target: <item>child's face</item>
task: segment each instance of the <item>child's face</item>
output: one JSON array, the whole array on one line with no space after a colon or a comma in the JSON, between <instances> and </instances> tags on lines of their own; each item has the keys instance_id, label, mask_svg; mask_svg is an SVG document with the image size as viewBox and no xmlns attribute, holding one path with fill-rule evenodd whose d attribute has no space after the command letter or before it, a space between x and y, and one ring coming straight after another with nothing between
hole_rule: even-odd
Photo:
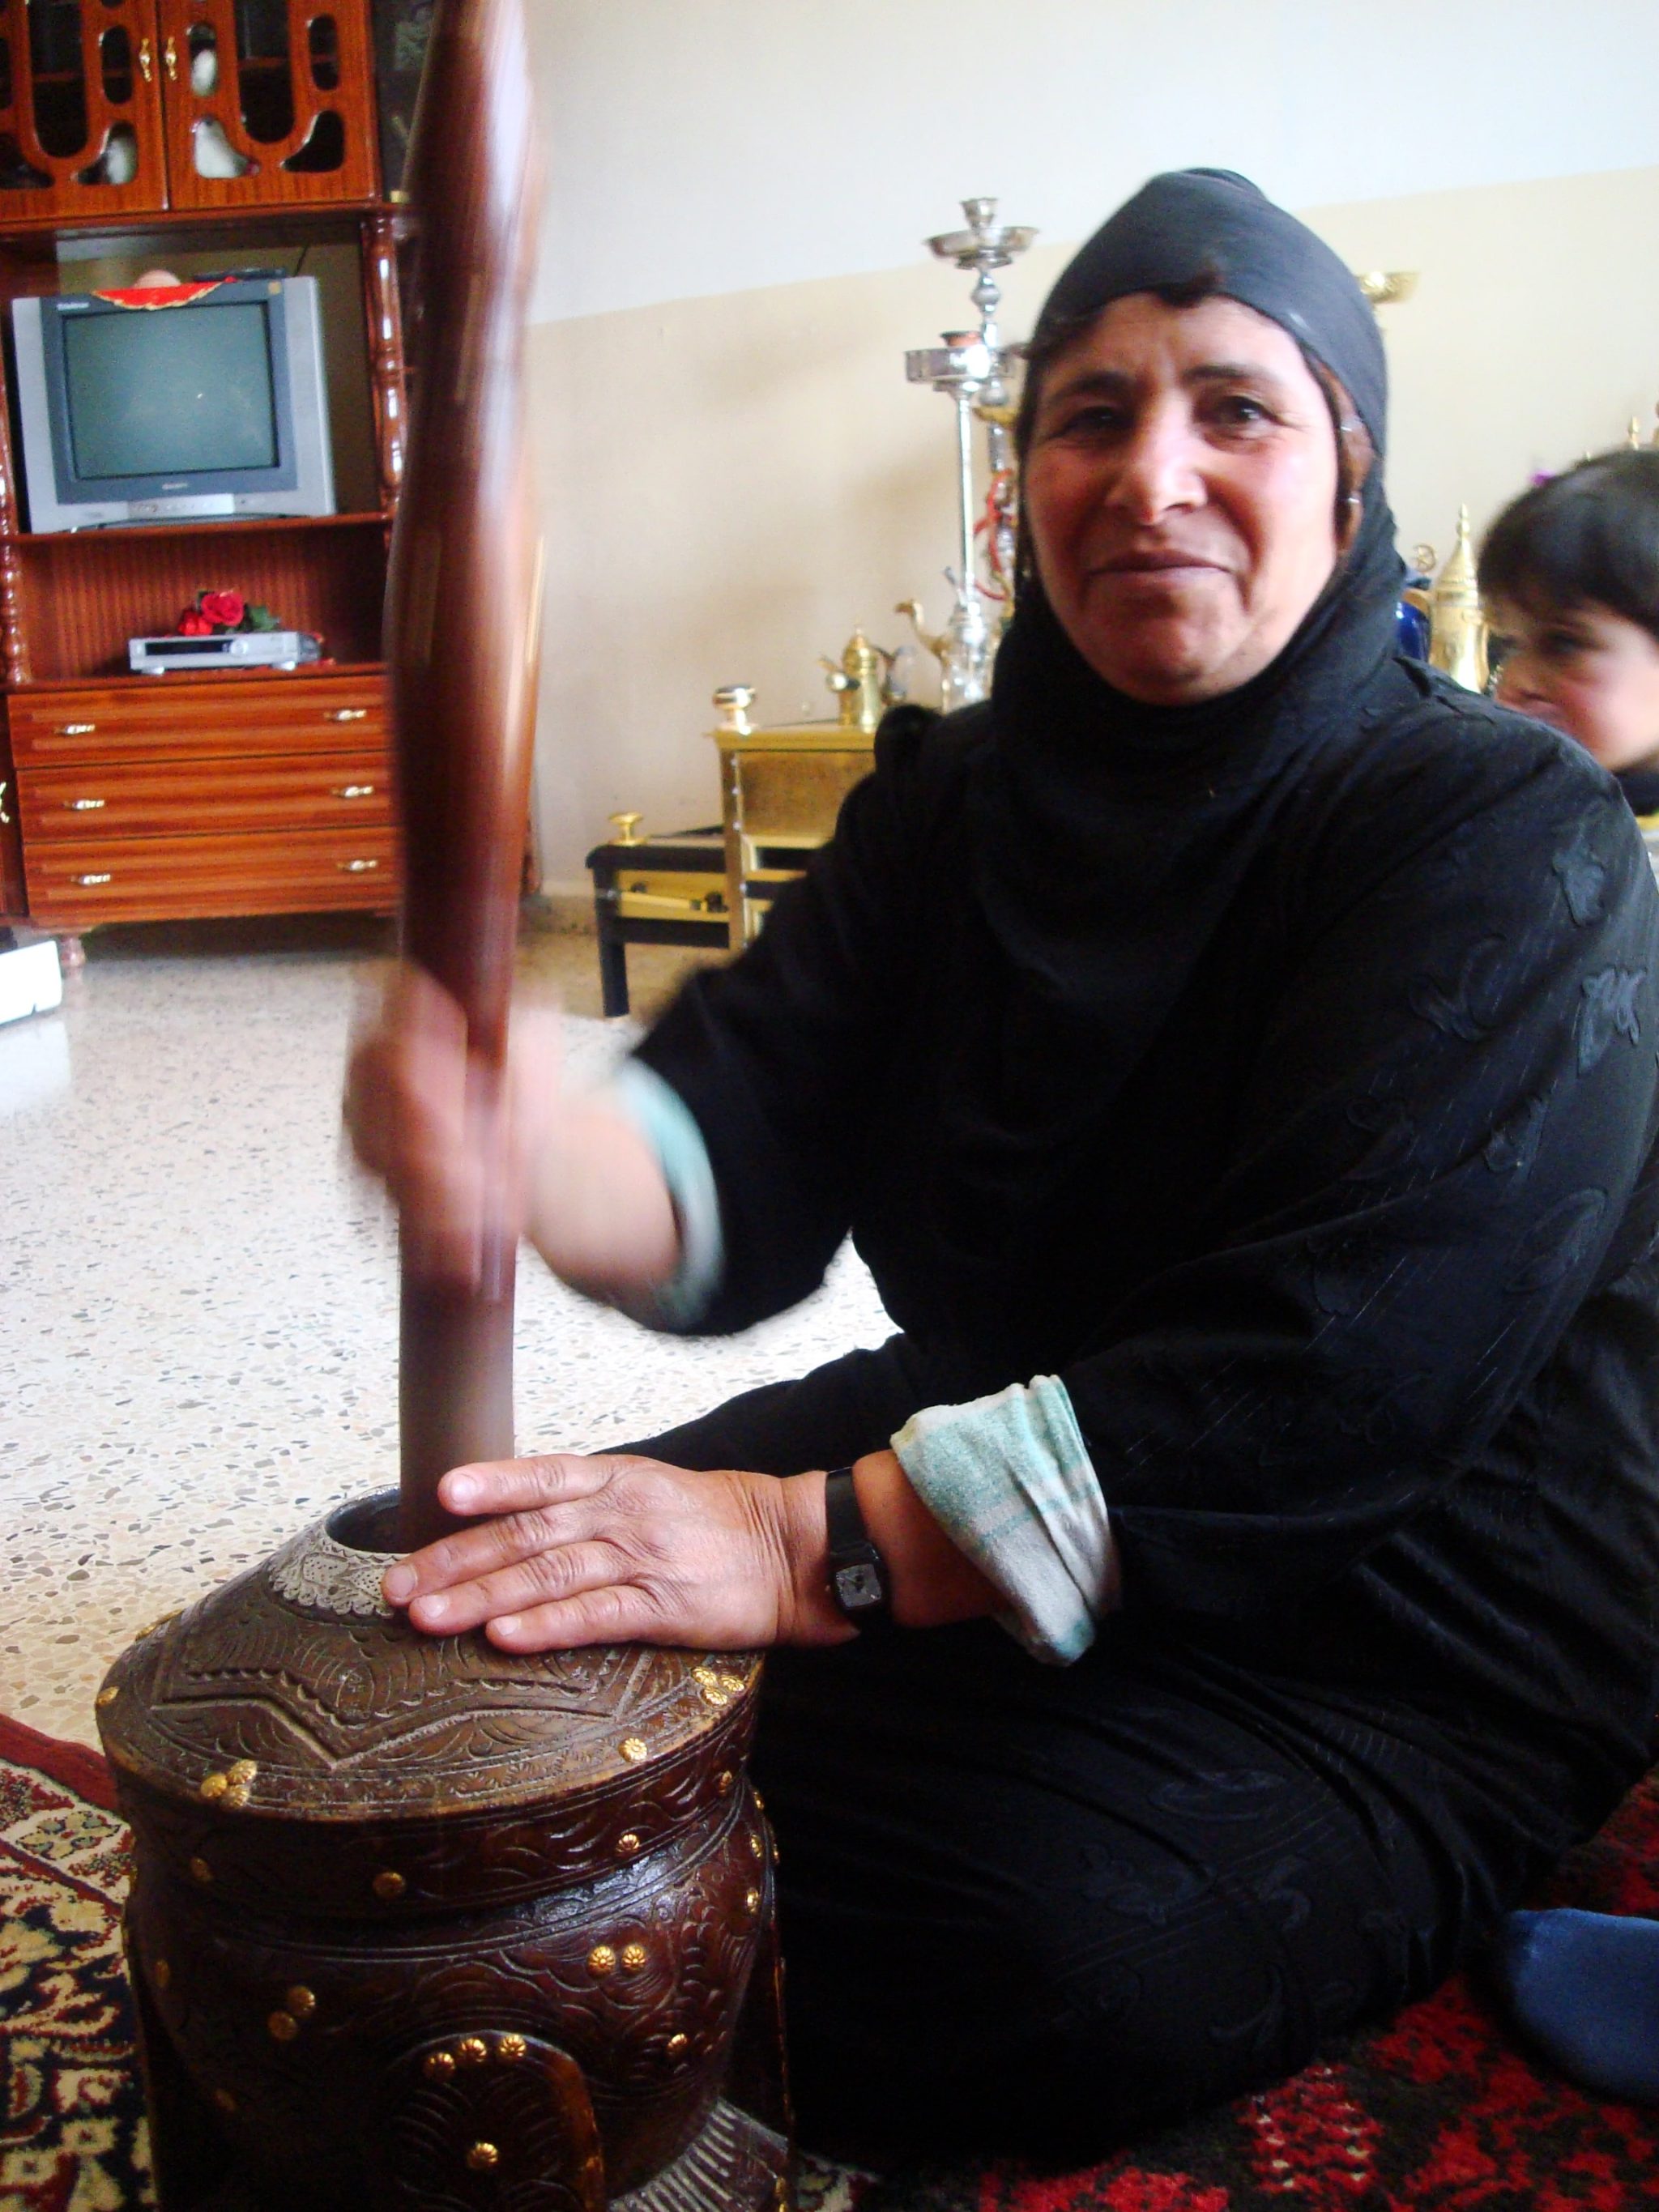
<instances>
[{"instance_id":1,"label":"child's face","mask_svg":"<svg viewBox=\"0 0 1659 2212\"><path fill-rule=\"evenodd\" d=\"M1545 721L1576 739L1607 769L1615 773L1659 757L1659 641L1648 630L1595 602L1541 613L1506 604L1494 609L1494 627L1514 641L1500 668L1496 695L1502 703Z\"/></svg>"}]
</instances>

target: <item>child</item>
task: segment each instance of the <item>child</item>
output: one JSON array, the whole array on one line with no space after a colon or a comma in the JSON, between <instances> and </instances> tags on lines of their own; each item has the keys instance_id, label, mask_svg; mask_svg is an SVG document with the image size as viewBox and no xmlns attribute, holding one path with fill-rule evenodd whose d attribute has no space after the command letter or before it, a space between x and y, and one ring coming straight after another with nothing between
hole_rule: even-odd
<instances>
[{"instance_id":1,"label":"child","mask_svg":"<svg viewBox=\"0 0 1659 2212\"><path fill-rule=\"evenodd\" d=\"M1542 720L1576 739L1616 776L1644 830L1659 813L1659 451L1625 449L1597 457L1529 489L1501 514L1488 532L1478 563L1480 586L1496 629L1508 642L1496 690L1503 703Z\"/></svg>"},{"instance_id":2,"label":"child","mask_svg":"<svg viewBox=\"0 0 1659 2212\"><path fill-rule=\"evenodd\" d=\"M1501 514L1486 536L1479 562L1480 581L1497 630L1509 640L1496 690L1502 702L1546 721L1577 740L1616 776L1651 846L1659 842L1659 450L1623 450L1595 458L1530 489ZM1511 1913L1500 1929L1494 1958L1498 1978L1522 2027L1569 2075L1604 2094L1659 2102L1659 1921L1567 1910Z\"/></svg>"}]
</instances>

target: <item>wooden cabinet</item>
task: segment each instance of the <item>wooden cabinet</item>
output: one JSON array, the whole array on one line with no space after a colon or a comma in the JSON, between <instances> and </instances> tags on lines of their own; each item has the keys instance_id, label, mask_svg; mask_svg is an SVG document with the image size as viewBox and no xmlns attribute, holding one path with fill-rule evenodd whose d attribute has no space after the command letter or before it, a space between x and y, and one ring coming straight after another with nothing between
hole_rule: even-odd
<instances>
[{"instance_id":1,"label":"wooden cabinet","mask_svg":"<svg viewBox=\"0 0 1659 2212\"><path fill-rule=\"evenodd\" d=\"M390 527L401 483L405 392L393 211L379 195L369 0L0 0L0 328L18 294L129 283L143 268L194 253L210 268L258 254L356 252L356 280L337 262L330 362L340 483L343 397L359 408L349 441L356 514L43 533L21 530L14 409L0 379L0 669L6 700L0 743L0 914L70 933L96 922L360 907L392 909L400 890L380 638ZM203 583L234 588L323 641L324 662L292 671L131 677L127 638L169 631ZM105 274L76 279L89 258Z\"/></svg>"},{"instance_id":2,"label":"wooden cabinet","mask_svg":"<svg viewBox=\"0 0 1659 2212\"><path fill-rule=\"evenodd\" d=\"M143 213L245 210L373 202L377 191L374 105L367 0L0 0L0 226L41 226L127 219Z\"/></svg>"},{"instance_id":3,"label":"wooden cabinet","mask_svg":"<svg viewBox=\"0 0 1659 2212\"><path fill-rule=\"evenodd\" d=\"M398 866L383 676L378 668L293 677L135 678L107 685L42 684L13 698L9 713L19 811L27 849L31 919L40 927L74 933L98 922L354 907L386 909L397 901Z\"/></svg>"}]
</instances>

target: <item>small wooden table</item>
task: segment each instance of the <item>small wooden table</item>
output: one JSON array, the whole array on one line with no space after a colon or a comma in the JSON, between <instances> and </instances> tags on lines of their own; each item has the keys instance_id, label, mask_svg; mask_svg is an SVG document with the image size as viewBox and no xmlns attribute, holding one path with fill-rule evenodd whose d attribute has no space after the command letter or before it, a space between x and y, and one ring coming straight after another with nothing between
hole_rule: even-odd
<instances>
[{"instance_id":1,"label":"small wooden table","mask_svg":"<svg viewBox=\"0 0 1659 2212\"><path fill-rule=\"evenodd\" d=\"M753 938L778 887L801 872L805 855L829 841L844 797L873 767L873 735L854 725L828 720L739 732L722 727L711 733L720 752L728 931L732 949L739 951Z\"/></svg>"},{"instance_id":2,"label":"small wooden table","mask_svg":"<svg viewBox=\"0 0 1659 2212\"><path fill-rule=\"evenodd\" d=\"M728 943L720 828L716 825L659 836L608 842L592 849L585 863L592 874L603 1007L605 1017L624 1016L630 1011L625 947L631 943L724 945Z\"/></svg>"}]
</instances>

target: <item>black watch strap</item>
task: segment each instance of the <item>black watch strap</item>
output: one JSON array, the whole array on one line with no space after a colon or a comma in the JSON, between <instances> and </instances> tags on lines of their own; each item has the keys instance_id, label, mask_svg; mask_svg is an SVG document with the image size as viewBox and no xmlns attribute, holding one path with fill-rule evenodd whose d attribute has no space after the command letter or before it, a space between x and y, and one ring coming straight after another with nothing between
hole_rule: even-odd
<instances>
[{"instance_id":1,"label":"black watch strap","mask_svg":"<svg viewBox=\"0 0 1659 2212\"><path fill-rule=\"evenodd\" d=\"M825 1498L828 1543L828 1589L833 1601L844 1618L863 1632L892 1626L886 1563L869 1535L858 1501L853 1468L849 1466L832 1470L826 1478Z\"/></svg>"}]
</instances>

